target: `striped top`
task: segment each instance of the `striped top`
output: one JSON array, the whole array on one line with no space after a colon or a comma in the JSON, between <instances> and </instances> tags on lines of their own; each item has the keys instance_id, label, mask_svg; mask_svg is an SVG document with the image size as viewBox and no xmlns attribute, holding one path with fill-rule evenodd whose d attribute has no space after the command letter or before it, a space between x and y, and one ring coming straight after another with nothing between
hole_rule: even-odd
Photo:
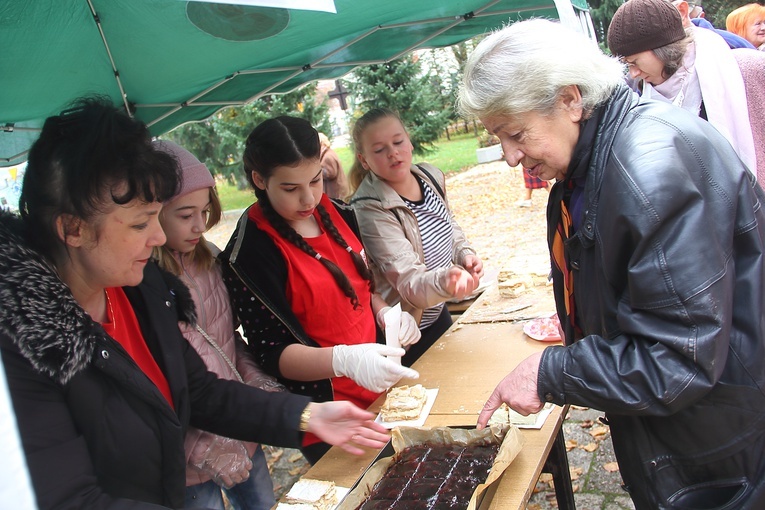
<instances>
[{"instance_id":1,"label":"striped top","mask_svg":"<svg viewBox=\"0 0 765 510\"><path fill-rule=\"evenodd\" d=\"M402 197L403 201L416 217L423 246L424 262L428 271L452 266L453 236L453 228L450 214L442 198L429 186L424 184L421 178L417 177L418 182L422 191L423 197L420 201L414 202ZM442 310L444 302L424 310L419 327L423 329L435 322Z\"/></svg>"}]
</instances>

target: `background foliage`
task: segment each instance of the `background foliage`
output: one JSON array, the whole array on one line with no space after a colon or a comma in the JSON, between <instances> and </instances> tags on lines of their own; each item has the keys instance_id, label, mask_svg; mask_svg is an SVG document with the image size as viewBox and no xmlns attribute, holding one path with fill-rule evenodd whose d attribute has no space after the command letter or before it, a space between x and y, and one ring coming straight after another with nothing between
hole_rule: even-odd
<instances>
[{"instance_id":1,"label":"background foliage","mask_svg":"<svg viewBox=\"0 0 765 510\"><path fill-rule=\"evenodd\" d=\"M450 92L445 92L440 78L434 79L432 74L423 74L421 62L417 55L410 55L386 64L362 67L355 70L347 82L356 108L356 117L376 107L383 107L398 111L408 131L416 154L423 154L433 149L433 144L444 131L452 115L452 108L445 105L452 104L444 97Z\"/></svg>"},{"instance_id":2,"label":"background foliage","mask_svg":"<svg viewBox=\"0 0 765 510\"><path fill-rule=\"evenodd\" d=\"M326 102L316 103L316 84L313 83L287 94L266 96L245 106L225 108L204 121L184 125L160 137L172 140L190 151L205 163L214 175L229 181L241 189L248 186L242 170L241 159L246 138L255 126L266 119L282 115L289 115L307 119L319 131L330 132L329 106Z\"/></svg>"},{"instance_id":3,"label":"background foliage","mask_svg":"<svg viewBox=\"0 0 765 510\"><path fill-rule=\"evenodd\" d=\"M458 44L446 50L431 50L410 55L389 63L360 67L342 81L349 91L350 117L357 118L370 109L376 107L386 107L398 111L408 130L417 154L421 157L434 155L444 142L450 140L448 126L455 126L462 121L466 133L471 120L474 134L472 146L481 134L473 119L459 119L454 108L455 100L465 61L481 37ZM184 125L163 136L184 146L206 163L215 175L241 188L247 186L241 167L241 157L247 135L257 124L270 117L281 115L293 115L307 119L320 131L332 133L327 100L316 100L316 84L310 84L291 93L264 97L246 106L224 109L202 122ZM607 28L616 10L622 4L622 0L589 0L591 15L599 43L606 53ZM745 0L702 0L706 18L718 28L725 28L725 19L730 11L749 2ZM466 158L474 158L472 149L467 151ZM445 132L447 140L438 140Z\"/></svg>"}]
</instances>

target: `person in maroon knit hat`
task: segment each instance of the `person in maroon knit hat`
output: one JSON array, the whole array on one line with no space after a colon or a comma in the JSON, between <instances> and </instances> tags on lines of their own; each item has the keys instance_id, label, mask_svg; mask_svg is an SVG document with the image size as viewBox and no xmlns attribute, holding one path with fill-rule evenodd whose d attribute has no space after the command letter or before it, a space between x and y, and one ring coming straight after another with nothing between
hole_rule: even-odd
<instances>
[{"instance_id":1,"label":"person in maroon knit hat","mask_svg":"<svg viewBox=\"0 0 765 510\"><path fill-rule=\"evenodd\" d=\"M765 160L757 157L756 140L760 139L765 131L765 118L750 118L746 90L748 85L761 88L765 85L765 78L758 74L743 76L736 58L722 37L711 31L691 26L684 28L680 10L666 0L629 0L618 8L609 26L607 39L610 51L627 65L630 78L635 81L642 98L671 103L708 121L723 134L750 171L765 176ZM755 83L747 84L750 79Z\"/></svg>"}]
</instances>

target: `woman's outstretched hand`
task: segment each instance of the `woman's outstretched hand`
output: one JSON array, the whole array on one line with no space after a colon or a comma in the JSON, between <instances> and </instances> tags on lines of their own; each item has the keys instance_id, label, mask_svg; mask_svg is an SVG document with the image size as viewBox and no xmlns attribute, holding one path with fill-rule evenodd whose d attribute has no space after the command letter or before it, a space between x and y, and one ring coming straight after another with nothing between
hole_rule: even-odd
<instances>
[{"instance_id":1,"label":"woman's outstretched hand","mask_svg":"<svg viewBox=\"0 0 765 510\"><path fill-rule=\"evenodd\" d=\"M359 455L365 452L360 447L379 449L383 448L389 439L388 431L381 425L374 422L374 414L361 409L347 401L334 401L330 402L311 403L311 415L307 425L308 431L314 434L326 443L340 447L351 454Z\"/></svg>"}]
</instances>

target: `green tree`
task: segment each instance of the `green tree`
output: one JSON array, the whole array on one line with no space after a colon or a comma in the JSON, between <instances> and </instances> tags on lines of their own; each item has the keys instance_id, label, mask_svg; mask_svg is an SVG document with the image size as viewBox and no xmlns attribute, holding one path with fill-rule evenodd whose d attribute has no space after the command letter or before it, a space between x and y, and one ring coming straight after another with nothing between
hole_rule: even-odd
<instances>
[{"instance_id":1,"label":"green tree","mask_svg":"<svg viewBox=\"0 0 765 510\"><path fill-rule=\"evenodd\" d=\"M486 35L482 35L467 40L450 47L451 50L458 67L458 71L454 78L454 96L456 102L459 84L464 73L464 67L471 53ZM478 136L478 127L475 119L471 119L461 118L464 128L464 132L467 133L471 127L475 136Z\"/></svg>"},{"instance_id":2,"label":"green tree","mask_svg":"<svg viewBox=\"0 0 765 510\"><path fill-rule=\"evenodd\" d=\"M702 5L705 13L704 17L717 28L722 29L726 29L726 19L729 13L737 8L752 2L756 0L704 0L703 2L699 0L698 3ZM761 1L756 3L762 4Z\"/></svg>"},{"instance_id":3,"label":"green tree","mask_svg":"<svg viewBox=\"0 0 765 510\"><path fill-rule=\"evenodd\" d=\"M602 50L607 53L610 53L607 48L607 31L614 14L624 1L620 0L589 0L589 4L591 8L590 13L598 42Z\"/></svg>"},{"instance_id":4,"label":"green tree","mask_svg":"<svg viewBox=\"0 0 765 510\"><path fill-rule=\"evenodd\" d=\"M316 103L316 84L312 83L294 91L285 94L265 96L247 105L222 109L204 121L185 124L160 137L170 139L186 148L206 164L213 174L234 183L241 189L248 187L241 165L241 158L246 138L254 127L266 119L282 115L290 115L306 119L320 131L330 132L329 106L326 101Z\"/></svg>"},{"instance_id":5,"label":"green tree","mask_svg":"<svg viewBox=\"0 0 765 510\"><path fill-rule=\"evenodd\" d=\"M435 90L430 76L423 72L419 58L415 55L409 55L393 62L356 68L349 83L349 87L358 108L362 113L376 107L384 107L398 111L408 131L416 154L427 153L448 124L452 108L444 109L442 96L439 91Z\"/></svg>"}]
</instances>

